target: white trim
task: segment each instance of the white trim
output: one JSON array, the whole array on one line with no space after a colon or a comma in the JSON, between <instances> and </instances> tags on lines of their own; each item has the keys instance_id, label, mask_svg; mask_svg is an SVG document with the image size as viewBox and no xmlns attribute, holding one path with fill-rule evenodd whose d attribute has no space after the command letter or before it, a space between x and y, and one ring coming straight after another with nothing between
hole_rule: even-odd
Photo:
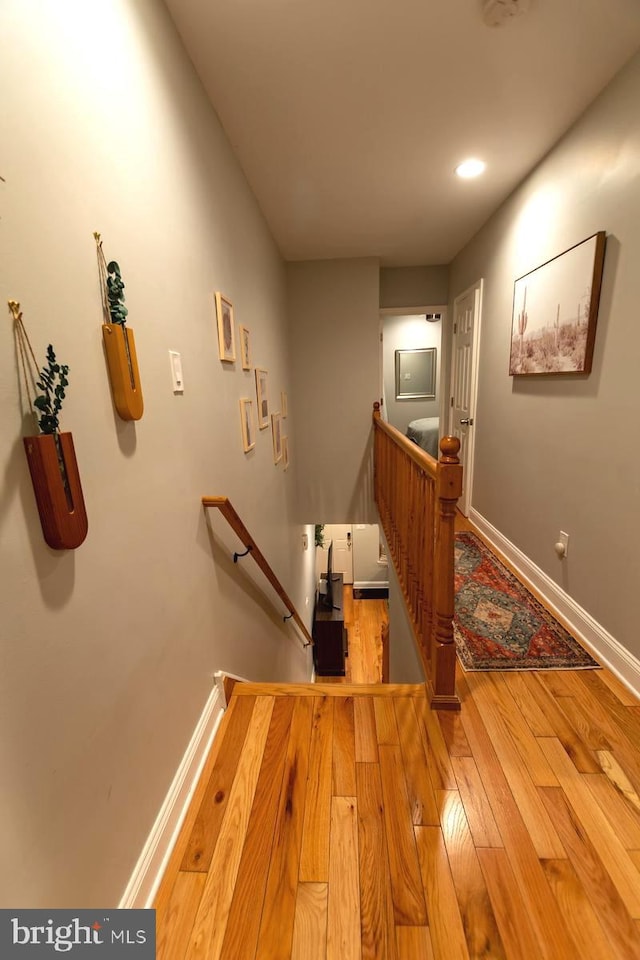
<instances>
[{"instance_id":1,"label":"white trim","mask_svg":"<svg viewBox=\"0 0 640 960\"><path fill-rule=\"evenodd\" d=\"M492 545L509 560L523 580L535 589L554 612L566 622L572 633L595 655L598 660L609 668L633 694L640 697L640 662L565 591L477 511L472 506L469 519Z\"/></svg>"},{"instance_id":2,"label":"white trim","mask_svg":"<svg viewBox=\"0 0 640 960\"><path fill-rule=\"evenodd\" d=\"M214 686L170 787L147 839L119 905L120 909L142 908L151 906L176 841L224 711L223 703L218 686Z\"/></svg>"},{"instance_id":3,"label":"white trim","mask_svg":"<svg viewBox=\"0 0 640 960\"><path fill-rule=\"evenodd\" d=\"M353 585L353 589L389 589L389 581L388 580L370 581L354 581Z\"/></svg>"}]
</instances>

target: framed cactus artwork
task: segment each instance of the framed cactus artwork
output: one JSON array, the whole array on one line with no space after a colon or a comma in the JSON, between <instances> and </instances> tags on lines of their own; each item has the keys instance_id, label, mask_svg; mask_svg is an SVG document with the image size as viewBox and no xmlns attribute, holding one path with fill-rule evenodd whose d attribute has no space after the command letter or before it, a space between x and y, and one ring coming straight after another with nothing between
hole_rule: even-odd
<instances>
[{"instance_id":1,"label":"framed cactus artwork","mask_svg":"<svg viewBox=\"0 0 640 960\"><path fill-rule=\"evenodd\" d=\"M606 232L602 231L584 240L515 281L512 320L509 374L514 376L586 374L591 372L595 340L596 326L605 255Z\"/></svg>"}]
</instances>

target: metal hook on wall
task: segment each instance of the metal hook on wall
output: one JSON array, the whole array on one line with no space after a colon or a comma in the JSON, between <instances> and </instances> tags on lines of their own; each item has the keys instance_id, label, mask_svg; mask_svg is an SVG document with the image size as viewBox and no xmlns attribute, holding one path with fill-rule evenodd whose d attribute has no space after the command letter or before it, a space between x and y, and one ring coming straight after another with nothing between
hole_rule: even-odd
<instances>
[{"instance_id":1,"label":"metal hook on wall","mask_svg":"<svg viewBox=\"0 0 640 960\"><path fill-rule=\"evenodd\" d=\"M252 545L249 545L243 553L234 552L233 557L233 563L237 563L240 558L247 556L252 549Z\"/></svg>"}]
</instances>

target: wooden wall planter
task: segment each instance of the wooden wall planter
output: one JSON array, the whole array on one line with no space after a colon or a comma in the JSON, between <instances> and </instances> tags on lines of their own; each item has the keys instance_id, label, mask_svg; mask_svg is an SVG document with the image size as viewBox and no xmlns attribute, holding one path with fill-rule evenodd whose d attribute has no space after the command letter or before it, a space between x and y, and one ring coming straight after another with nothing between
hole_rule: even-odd
<instances>
[{"instance_id":1,"label":"wooden wall planter","mask_svg":"<svg viewBox=\"0 0 640 960\"><path fill-rule=\"evenodd\" d=\"M81 545L87 535L88 523L76 457L71 432L57 434L66 474L66 484L61 473L55 436L50 434L27 437L23 439L45 541L53 549L73 549Z\"/></svg>"},{"instance_id":2,"label":"wooden wall planter","mask_svg":"<svg viewBox=\"0 0 640 960\"><path fill-rule=\"evenodd\" d=\"M141 419L144 408L133 330L117 323L105 323L102 327L107 361L114 402L118 415L123 419L128 421Z\"/></svg>"}]
</instances>

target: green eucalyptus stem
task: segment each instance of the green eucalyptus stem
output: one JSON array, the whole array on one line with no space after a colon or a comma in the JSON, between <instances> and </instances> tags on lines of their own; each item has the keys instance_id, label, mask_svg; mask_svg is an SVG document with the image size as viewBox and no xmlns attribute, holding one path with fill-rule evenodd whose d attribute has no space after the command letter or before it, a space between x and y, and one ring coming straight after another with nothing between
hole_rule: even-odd
<instances>
[{"instance_id":1,"label":"green eucalyptus stem","mask_svg":"<svg viewBox=\"0 0 640 960\"><path fill-rule=\"evenodd\" d=\"M136 385L126 325L128 310L124 303L125 298L124 293L125 286L118 262L113 260L107 263L102 246L101 233L93 232L97 247L100 278L105 316L105 321L112 324L121 326L123 333L123 337L131 387L135 389Z\"/></svg>"},{"instance_id":2,"label":"green eucalyptus stem","mask_svg":"<svg viewBox=\"0 0 640 960\"><path fill-rule=\"evenodd\" d=\"M120 267L116 261L111 261L106 265L107 277L107 294L108 304L111 322L115 324L125 325L128 311L124 304L124 291L125 285L122 279Z\"/></svg>"},{"instance_id":3,"label":"green eucalyptus stem","mask_svg":"<svg viewBox=\"0 0 640 960\"><path fill-rule=\"evenodd\" d=\"M59 432L59 415L65 395L65 389L69 382L67 378L69 367L58 363L53 347L49 344L47 350L47 364L41 369L36 386L41 392L34 400L34 405L40 413L38 424L43 434L55 434Z\"/></svg>"}]
</instances>

